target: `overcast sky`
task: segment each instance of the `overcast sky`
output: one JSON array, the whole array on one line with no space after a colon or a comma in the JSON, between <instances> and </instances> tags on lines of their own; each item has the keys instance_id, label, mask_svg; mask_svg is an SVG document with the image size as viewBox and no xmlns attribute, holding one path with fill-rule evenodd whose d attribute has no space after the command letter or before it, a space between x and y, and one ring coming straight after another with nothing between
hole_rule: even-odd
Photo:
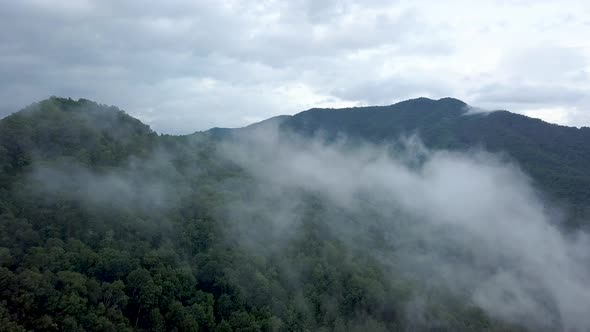
<instances>
[{"instance_id":1,"label":"overcast sky","mask_svg":"<svg viewBox=\"0 0 590 332\"><path fill-rule=\"evenodd\" d=\"M452 96L478 107L508 110L542 118L550 122L590 127L590 1L566 1L518 0L476 1L292 0L288 1L154 0L121 1L117 0L0 0L0 116L4 116L34 102L52 95L76 98L84 97L101 103L118 106L164 133L188 133L216 126L230 127L241 126L280 114L292 114L309 108L385 104L422 96L437 98Z\"/></svg>"}]
</instances>

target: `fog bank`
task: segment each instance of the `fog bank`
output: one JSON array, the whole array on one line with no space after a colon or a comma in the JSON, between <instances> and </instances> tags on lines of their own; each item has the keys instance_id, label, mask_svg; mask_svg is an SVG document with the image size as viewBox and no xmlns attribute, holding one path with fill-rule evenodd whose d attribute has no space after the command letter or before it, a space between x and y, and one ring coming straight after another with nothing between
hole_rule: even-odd
<instances>
[{"instance_id":1,"label":"fog bank","mask_svg":"<svg viewBox=\"0 0 590 332\"><path fill-rule=\"evenodd\" d=\"M586 233L564 234L535 190L530 178L515 165L483 151L465 152L431 151L424 147L417 138L401 139L396 146L379 146L368 144L350 144L345 140L329 143L319 139L306 139L293 135L283 136L268 128L243 135L221 147L220 154L244 168L254 179L255 189L250 189L246 200L226 208L235 218L255 215L271 223L245 223L240 230L245 247L263 252L273 250L287 239L301 219L302 208L308 195L321 198L333 208L323 220L349 246L370 250L371 255L410 279L418 281L430 287L442 287L460 296L464 296L495 318L524 325L532 329L575 331L586 331L590 325L587 309L590 305L590 240ZM378 227L382 244L375 245L373 227Z\"/></svg>"}]
</instances>

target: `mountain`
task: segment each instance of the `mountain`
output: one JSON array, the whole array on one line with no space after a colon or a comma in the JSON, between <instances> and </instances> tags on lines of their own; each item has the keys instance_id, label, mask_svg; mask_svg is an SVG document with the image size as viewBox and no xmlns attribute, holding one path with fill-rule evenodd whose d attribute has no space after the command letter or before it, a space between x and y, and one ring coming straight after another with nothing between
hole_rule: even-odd
<instances>
[{"instance_id":1,"label":"mountain","mask_svg":"<svg viewBox=\"0 0 590 332\"><path fill-rule=\"evenodd\" d=\"M558 126L504 111L471 115L466 104L456 99L415 99L388 106L341 109L313 109L291 116L280 116L240 129L217 128L187 136L160 135L117 108L88 101L53 97L0 120L0 331L527 331L580 330L587 322L586 313L570 309L586 294L576 286L587 279L578 257L567 254L585 247L572 240L571 248L552 224L528 224L531 216L545 217L536 200L528 196L525 181L508 169L498 175L485 164L471 160L445 160L491 179L515 180L485 187L505 205L476 207L445 196L431 204L421 198L441 183L424 182L414 168L391 160L373 164L375 155L339 150L328 145L290 145L293 132L305 137L321 137L328 142L342 137L378 143L394 142L401 136L416 134L431 148L464 151L481 148L507 154L533 176L539 187L581 210L588 207L588 130ZM278 127L287 143L279 146L264 136L253 144L242 137ZM393 170L399 171L404 181L396 191L378 184ZM444 219L464 220L467 225L445 223ZM447 183L465 189L453 176ZM472 233L476 225L483 225L484 233ZM539 255L549 263L539 267Z\"/></svg>"},{"instance_id":2,"label":"mountain","mask_svg":"<svg viewBox=\"0 0 590 332\"><path fill-rule=\"evenodd\" d=\"M575 224L579 223L590 216L590 157L590 128L586 127L579 128L562 126L502 110L486 112L472 112L467 104L455 98L444 98L437 100L425 98L417 98L386 106L357 107L338 109L325 109L315 108L294 115L277 118L283 131L293 132L312 137L317 136L329 140L345 137L350 140L361 140L376 143L385 143L395 141L403 137L418 135L428 148L462 151L480 149L495 153L501 153L512 159L533 177L540 189L551 196L551 200L560 200L574 215L570 221ZM232 131L226 128L224 133L227 137ZM246 130L237 128L236 132Z\"/></svg>"},{"instance_id":3,"label":"mountain","mask_svg":"<svg viewBox=\"0 0 590 332\"><path fill-rule=\"evenodd\" d=\"M273 129L279 126L282 122L291 117L287 115L279 115L247 126L242 128L221 128L217 127L209 129L205 133L212 138L217 140L221 140L229 138L233 136L237 136L241 134L246 134L250 132L262 129L263 130Z\"/></svg>"}]
</instances>

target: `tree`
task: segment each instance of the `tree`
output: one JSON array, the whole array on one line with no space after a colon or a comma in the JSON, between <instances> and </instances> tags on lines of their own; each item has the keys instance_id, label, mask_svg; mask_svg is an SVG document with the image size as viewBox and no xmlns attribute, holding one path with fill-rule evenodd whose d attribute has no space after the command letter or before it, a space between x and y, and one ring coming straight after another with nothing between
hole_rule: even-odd
<instances>
[{"instance_id":1,"label":"tree","mask_svg":"<svg viewBox=\"0 0 590 332\"><path fill-rule=\"evenodd\" d=\"M138 326L139 319L142 312L148 313L151 309L157 305L158 298L161 294L161 287L155 284L148 270L142 268L131 271L127 277L126 289L126 293L129 294L130 301L130 305L136 308L138 310L135 314L135 322L134 326Z\"/></svg>"}]
</instances>

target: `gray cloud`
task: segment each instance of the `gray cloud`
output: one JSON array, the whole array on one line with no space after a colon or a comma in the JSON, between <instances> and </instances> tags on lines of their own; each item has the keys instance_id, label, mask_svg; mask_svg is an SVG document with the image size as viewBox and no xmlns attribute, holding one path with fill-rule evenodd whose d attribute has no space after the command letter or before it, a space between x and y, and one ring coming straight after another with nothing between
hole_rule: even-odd
<instances>
[{"instance_id":1,"label":"gray cloud","mask_svg":"<svg viewBox=\"0 0 590 332\"><path fill-rule=\"evenodd\" d=\"M349 86L334 90L333 94L343 99L352 100L358 100L367 105L374 105L391 104L397 101L407 99L414 98L418 96L433 97L451 96L454 92L440 80L423 77L416 75L411 77L397 76L381 79L376 79L365 81L351 82Z\"/></svg>"},{"instance_id":2,"label":"gray cloud","mask_svg":"<svg viewBox=\"0 0 590 332\"><path fill-rule=\"evenodd\" d=\"M476 102L485 103L492 103L509 106L516 104L553 106L571 102L575 103L585 98L588 92L582 88L569 88L551 84L538 85L526 84L522 85L516 84L512 86L508 86L500 84L495 84L482 87L476 93L478 97L474 98Z\"/></svg>"},{"instance_id":3,"label":"gray cloud","mask_svg":"<svg viewBox=\"0 0 590 332\"><path fill-rule=\"evenodd\" d=\"M461 4L459 0L441 6L434 1L417 4L407 1L356 0L243 2L235 1L110 1L50 2L26 0L17 2L3 1L0 24L0 117L38 100L53 95L88 98L118 106L148 122L158 131L184 133L216 126L241 126L272 115L291 113L318 106L347 106L368 103L390 103L404 98L425 95L433 97L453 96L476 101L487 99L494 108L508 108L524 97L502 92L530 87L549 86L538 100L553 99L554 103L538 102L533 107L589 108L577 98L588 84L589 49L584 48L583 23L575 14L589 8L582 2L571 0L570 6L554 7L549 1L535 6L525 3L489 7L484 11ZM465 22L451 19L458 11L466 18ZM543 40L537 39L539 29L545 31ZM520 19L498 21L499 16ZM585 121L586 116L577 116L575 121ZM495 15L494 10L501 10L503 15Z\"/></svg>"},{"instance_id":4,"label":"gray cloud","mask_svg":"<svg viewBox=\"0 0 590 332\"><path fill-rule=\"evenodd\" d=\"M552 47L545 45L540 46L534 46L520 50L516 50L512 55L503 58L499 67L505 75L513 79L527 80L552 81L563 78L582 81L588 79L588 59L581 48L565 47Z\"/></svg>"}]
</instances>

